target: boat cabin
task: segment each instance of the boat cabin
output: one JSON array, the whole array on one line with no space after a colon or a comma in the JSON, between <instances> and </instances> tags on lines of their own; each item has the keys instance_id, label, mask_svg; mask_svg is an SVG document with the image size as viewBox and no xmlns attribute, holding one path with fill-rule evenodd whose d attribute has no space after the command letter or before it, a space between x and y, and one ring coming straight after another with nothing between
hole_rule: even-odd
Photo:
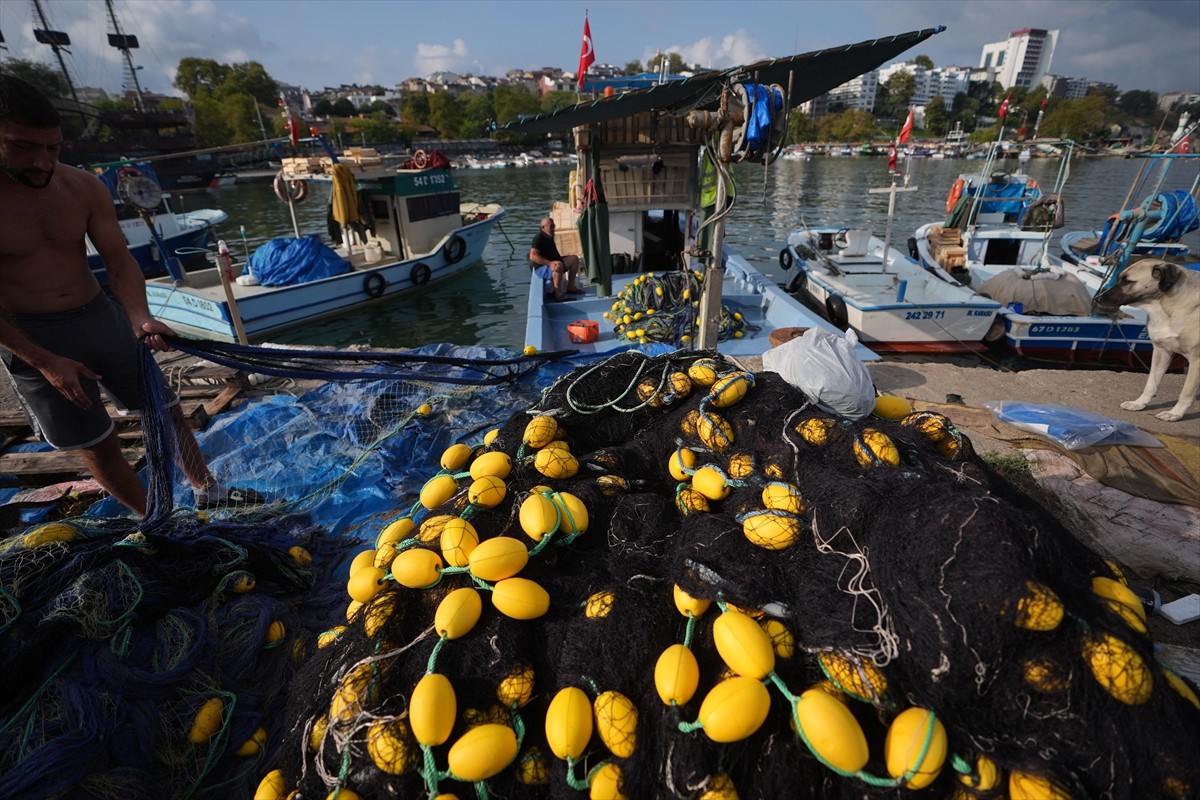
<instances>
[{"instance_id":1,"label":"boat cabin","mask_svg":"<svg viewBox=\"0 0 1200 800\"><path fill-rule=\"evenodd\" d=\"M372 151L355 148L346 151L337 163L346 167L354 178L356 197L345 199L356 207L367 225L375 230L365 244L378 244L382 253L401 260L432 252L443 239L461 228L464 223L459 192L448 168L400 169L386 167L379 156ZM335 195L345 189L334 178L334 162L329 156L284 159L282 163L283 178L288 181L330 181Z\"/></svg>"},{"instance_id":2,"label":"boat cabin","mask_svg":"<svg viewBox=\"0 0 1200 800\"><path fill-rule=\"evenodd\" d=\"M586 206L588 183L599 184L608 208L610 250L613 274L677 268L686 263L684 231L700 203L700 134L688 126L685 119L659 112L644 112L627 117L597 122L573 130L579 165L569 177L569 203L557 202L552 212L557 228L557 244L560 252L582 254L576 223Z\"/></svg>"}]
</instances>

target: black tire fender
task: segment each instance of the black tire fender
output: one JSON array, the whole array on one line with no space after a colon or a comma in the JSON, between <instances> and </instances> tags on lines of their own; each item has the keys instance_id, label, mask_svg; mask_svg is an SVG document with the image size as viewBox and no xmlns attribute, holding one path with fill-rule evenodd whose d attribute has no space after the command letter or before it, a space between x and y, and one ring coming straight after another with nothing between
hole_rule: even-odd
<instances>
[{"instance_id":1,"label":"black tire fender","mask_svg":"<svg viewBox=\"0 0 1200 800\"><path fill-rule=\"evenodd\" d=\"M789 247L784 247L779 254L779 264L782 269L786 271L792 267L794 263L794 257Z\"/></svg>"},{"instance_id":2,"label":"black tire fender","mask_svg":"<svg viewBox=\"0 0 1200 800\"><path fill-rule=\"evenodd\" d=\"M429 282L431 275L431 270L429 266L423 263L417 263L411 269L410 277L414 286L422 286Z\"/></svg>"},{"instance_id":3,"label":"black tire fender","mask_svg":"<svg viewBox=\"0 0 1200 800\"><path fill-rule=\"evenodd\" d=\"M841 330L846 330L848 327L848 313L844 300L840 295L834 294L830 294L826 299L825 304L826 310L830 320Z\"/></svg>"},{"instance_id":4,"label":"black tire fender","mask_svg":"<svg viewBox=\"0 0 1200 800\"><path fill-rule=\"evenodd\" d=\"M919 263L921 260L917 241L916 237L909 237L907 240L908 253L911 258Z\"/></svg>"},{"instance_id":5,"label":"black tire fender","mask_svg":"<svg viewBox=\"0 0 1200 800\"><path fill-rule=\"evenodd\" d=\"M387 282L383 275L377 272L373 272L365 276L363 283L363 290L369 297L376 298L382 296L387 286Z\"/></svg>"},{"instance_id":6,"label":"black tire fender","mask_svg":"<svg viewBox=\"0 0 1200 800\"><path fill-rule=\"evenodd\" d=\"M790 294L795 294L805 289L807 282L807 271L801 267L798 267L796 272L791 279L787 286L786 291Z\"/></svg>"},{"instance_id":7,"label":"black tire fender","mask_svg":"<svg viewBox=\"0 0 1200 800\"><path fill-rule=\"evenodd\" d=\"M447 242L444 251L446 261L450 264L455 264L462 260L466 254L467 246L465 241L461 236L453 235Z\"/></svg>"}]
</instances>

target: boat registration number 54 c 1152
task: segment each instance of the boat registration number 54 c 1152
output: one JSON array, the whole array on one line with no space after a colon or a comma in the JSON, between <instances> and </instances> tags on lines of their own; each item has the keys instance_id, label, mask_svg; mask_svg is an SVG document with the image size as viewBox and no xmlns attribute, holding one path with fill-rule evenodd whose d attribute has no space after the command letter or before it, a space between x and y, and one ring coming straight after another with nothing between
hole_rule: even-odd
<instances>
[{"instance_id":1,"label":"boat registration number 54 c 1152","mask_svg":"<svg viewBox=\"0 0 1200 800\"><path fill-rule=\"evenodd\" d=\"M433 173L425 175L417 175L412 177L412 182L414 187L424 187L441 186L450 183L450 177L443 173Z\"/></svg>"}]
</instances>

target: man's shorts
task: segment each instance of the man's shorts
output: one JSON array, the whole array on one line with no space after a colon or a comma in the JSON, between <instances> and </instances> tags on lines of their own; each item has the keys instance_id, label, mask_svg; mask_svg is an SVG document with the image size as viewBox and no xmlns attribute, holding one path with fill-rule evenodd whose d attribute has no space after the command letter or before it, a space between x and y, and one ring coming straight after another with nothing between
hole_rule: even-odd
<instances>
[{"instance_id":1,"label":"man's shorts","mask_svg":"<svg viewBox=\"0 0 1200 800\"><path fill-rule=\"evenodd\" d=\"M553 269L548 265L541 265L534 268L534 273L543 279L544 292L551 295L554 291L553 280Z\"/></svg>"},{"instance_id":2,"label":"man's shorts","mask_svg":"<svg viewBox=\"0 0 1200 800\"><path fill-rule=\"evenodd\" d=\"M139 343L122 308L102 291L97 297L80 308L51 314L9 315L9 321L35 343L58 355L79 361L101 377L100 381L81 380L82 387L92 402L91 408L85 411L63 396L36 368L1 347L0 353L19 400L35 430L47 443L60 450L82 449L99 443L113 431L114 426L101 400L100 387L108 394L120 414L142 409L142 396L139 372ZM176 396L167 388L168 407L178 404Z\"/></svg>"}]
</instances>

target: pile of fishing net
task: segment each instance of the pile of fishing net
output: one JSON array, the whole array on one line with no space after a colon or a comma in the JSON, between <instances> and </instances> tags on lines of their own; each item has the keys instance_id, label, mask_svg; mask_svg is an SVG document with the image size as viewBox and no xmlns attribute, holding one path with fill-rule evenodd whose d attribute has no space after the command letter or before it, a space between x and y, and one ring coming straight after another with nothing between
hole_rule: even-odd
<instances>
[{"instance_id":1,"label":"pile of fishing net","mask_svg":"<svg viewBox=\"0 0 1200 800\"><path fill-rule=\"evenodd\" d=\"M350 566L345 622L327 630L292 682L282 752L257 789L259 798L487 797L852 798L910 796L988 798L1194 797L1200 790L1200 705L1195 688L1156 661L1142 608L1115 565L1084 548L1047 513L988 469L946 417L882 401L871 418L853 422L827 414L773 373L750 375L711 352L650 357L631 351L569 374L487 436L449 446L412 506L400 511Z\"/></svg>"},{"instance_id":2,"label":"pile of fishing net","mask_svg":"<svg viewBox=\"0 0 1200 800\"><path fill-rule=\"evenodd\" d=\"M610 310L603 315L614 323L614 337L619 340L623 338L634 344L667 343L677 346L685 346L695 338L698 324L699 302L702 293L703 275L699 270L682 270L662 273L646 273L633 280L616 295ZM717 330L718 341L740 338L759 329L746 321L741 313L722 305Z\"/></svg>"},{"instance_id":3,"label":"pile of fishing net","mask_svg":"<svg viewBox=\"0 0 1200 800\"><path fill-rule=\"evenodd\" d=\"M279 741L287 681L319 631L305 631L310 616L325 617L336 595L314 589L330 582L327 566L338 563L343 547L296 517L246 524L181 514L141 528L129 520L76 520L47 523L5 540L0 553L0 727L0 797L142 798L237 797L264 770L270 741Z\"/></svg>"}]
</instances>

